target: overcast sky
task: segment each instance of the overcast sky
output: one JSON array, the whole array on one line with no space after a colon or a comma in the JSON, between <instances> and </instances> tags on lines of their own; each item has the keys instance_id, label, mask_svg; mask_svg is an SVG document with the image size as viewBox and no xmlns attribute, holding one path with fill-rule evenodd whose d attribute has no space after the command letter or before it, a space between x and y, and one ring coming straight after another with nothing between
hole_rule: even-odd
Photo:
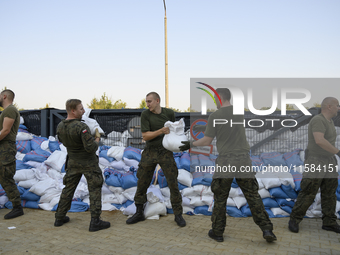
<instances>
[{"instance_id":1,"label":"overcast sky","mask_svg":"<svg viewBox=\"0 0 340 255\"><path fill-rule=\"evenodd\" d=\"M15 91L18 107L26 109L37 109L49 103L51 107L63 109L66 100L70 98L80 98L86 107L93 97L99 98L104 92L115 101L119 99L126 102L129 108L136 108L149 91L158 91L162 98L162 105L165 105L164 64L164 9L162 0L124 0L91 0L39 0L2 0L0 4L0 89L6 87ZM190 78L261 77L340 77L340 14L340 0L287 0L283 1L263 0L210 0L167 0L170 107L186 110L190 104ZM340 98L340 85L332 87L311 87L312 99L321 102L323 96L327 94Z\"/></svg>"}]
</instances>

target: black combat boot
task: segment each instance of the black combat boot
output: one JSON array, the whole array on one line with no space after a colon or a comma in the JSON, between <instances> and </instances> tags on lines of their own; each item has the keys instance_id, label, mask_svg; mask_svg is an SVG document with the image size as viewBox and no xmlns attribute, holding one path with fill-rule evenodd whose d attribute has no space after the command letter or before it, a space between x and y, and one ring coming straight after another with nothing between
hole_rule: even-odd
<instances>
[{"instance_id":1,"label":"black combat boot","mask_svg":"<svg viewBox=\"0 0 340 255\"><path fill-rule=\"evenodd\" d=\"M145 220L144 211L144 205L142 204L136 204L136 209L137 207L136 213L131 217L126 220L127 225L128 224L132 224L136 223L140 221L144 221Z\"/></svg>"},{"instance_id":2,"label":"black combat boot","mask_svg":"<svg viewBox=\"0 0 340 255\"><path fill-rule=\"evenodd\" d=\"M294 219L290 219L289 222L289 223L288 227L291 232L298 233L299 231L299 225Z\"/></svg>"},{"instance_id":3,"label":"black combat boot","mask_svg":"<svg viewBox=\"0 0 340 255\"><path fill-rule=\"evenodd\" d=\"M92 217L91 220L89 230L91 232L102 230L102 229L106 229L110 227L110 222L103 221L99 218L101 217L95 217L97 218Z\"/></svg>"},{"instance_id":4,"label":"black combat boot","mask_svg":"<svg viewBox=\"0 0 340 255\"><path fill-rule=\"evenodd\" d=\"M24 213L23 209L21 205L18 206L14 207L13 207L12 211L11 211L3 217L5 218L3 219L10 219L18 217L24 214Z\"/></svg>"},{"instance_id":5,"label":"black combat boot","mask_svg":"<svg viewBox=\"0 0 340 255\"><path fill-rule=\"evenodd\" d=\"M208 236L213 239L217 241L218 242L223 242L224 240L223 236L219 236L215 235L214 231L212 230L214 229L210 229L208 233Z\"/></svg>"},{"instance_id":6,"label":"black combat boot","mask_svg":"<svg viewBox=\"0 0 340 255\"><path fill-rule=\"evenodd\" d=\"M323 224L322 229L329 231L333 231L337 233L340 233L340 227L336 222L334 225L328 226L324 226Z\"/></svg>"},{"instance_id":7,"label":"black combat boot","mask_svg":"<svg viewBox=\"0 0 340 255\"><path fill-rule=\"evenodd\" d=\"M183 227L187 226L186 225L186 222L182 216L182 214L178 214L180 215L175 215L175 220L178 226Z\"/></svg>"},{"instance_id":8,"label":"black combat boot","mask_svg":"<svg viewBox=\"0 0 340 255\"><path fill-rule=\"evenodd\" d=\"M263 238L268 242L272 242L277 240L276 236L274 234L271 230L264 230L263 233Z\"/></svg>"},{"instance_id":9,"label":"black combat boot","mask_svg":"<svg viewBox=\"0 0 340 255\"><path fill-rule=\"evenodd\" d=\"M64 216L62 219L56 219L54 225L54 226L58 227L61 226L65 223L66 223L70 221L70 218L68 216Z\"/></svg>"}]
</instances>

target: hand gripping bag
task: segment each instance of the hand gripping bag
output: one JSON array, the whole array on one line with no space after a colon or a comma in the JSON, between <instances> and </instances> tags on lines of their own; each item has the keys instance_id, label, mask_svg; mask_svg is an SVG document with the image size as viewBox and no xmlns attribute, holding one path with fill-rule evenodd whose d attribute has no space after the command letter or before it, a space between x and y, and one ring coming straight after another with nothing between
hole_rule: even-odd
<instances>
[{"instance_id":1,"label":"hand gripping bag","mask_svg":"<svg viewBox=\"0 0 340 255\"><path fill-rule=\"evenodd\" d=\"M168 121L164 124L164 127L169 127L170 133L165 135L164 136L163 141L162 143L164 148L173 152L180 152L180 151L179 147L183 145L180 141L189 141L184 133L184 129L185 125L184 120L183 118L178 121L174 122Z\"/></svg>"}]
</instances>

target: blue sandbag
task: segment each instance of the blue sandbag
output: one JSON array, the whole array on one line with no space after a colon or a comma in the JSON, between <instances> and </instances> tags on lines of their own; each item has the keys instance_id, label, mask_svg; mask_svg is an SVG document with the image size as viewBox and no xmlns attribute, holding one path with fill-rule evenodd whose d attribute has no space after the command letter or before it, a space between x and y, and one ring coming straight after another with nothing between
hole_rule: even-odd
<instances>
[{"instance_id":1,"label":"blue sandbag","mask_svg":"<svg viewBox=\"0 0 340 255\"><path fill-rule=\"evenodd\" d=\"M25 125L21 124L20 123L19 128L22 129L27 130L27 127Z\"/></svg>"},{"instance_id":2,"label":"blue sandbag","mask_svg":"<svg viewBox=\"0 0 340 255\"><path fill-rule=\"evenodd\" d=\"M260 155L260 159L263 161L264 165L269 166L267 165L276 166L286 166L286 162L284 158L283 159L283 154L281 154L277 152L271 152L267 153L263 153Z\"/></svg>"},{"instance_id":3,"label":"blue sandbag","mask_svg":"<svg viewBox=\"0 0 340 255\"><path fill-rule=\"evenodd\" d=\"M40 137L34 136L32 140L30 140L31 144L31 148L32 150L36 150L37 148L41 148L40 145L41 147L41 143L47 140L48 140L48 139L44 137Z\"/></svg>"},{"instance_id":4,"label":"blue sandbag","mask_svg":"<svg viewBox=\"0 0 340 255\"><path fill-rule=\"evenodd\" d=\"M16 141L16 145L17 151L18 151L25 154L31 151L31 141L27 140L23 141Z\"/></svg>"},{"instance_id":5,"label":"blue sandbag","mask_svg":"<svg viewBox=\"0 0 340 255\"><path fill-rule=\"evenodd\" d=\"M199 154L198 157L199 164L197 165L204 166L215 166L214 162L210 159L211 158L207 156L202 154Z\"/></svg>"},{"instance_id":6,"label":"blue sandbag","mask_svg":"<svg viewBox=\"0 0 340 255\"><path fill-rule=\"evenodd\" d=\"M235 178L234 178L232 183L231 186L233 188L238 188L239 187Z\"/></svg>"},{"instance_id":7,"label":"blue sandbag","mask_svg":"<svg viewBox=\"0 0 340 255\"><path fill-rule=\"evenodd\" d=\"M189 187L185 185L184 185L179 182L178 181L178 186L179 190L183 190L184 189Z\"/></svg>"},{"instance_id":8,"label":"blue sandbag","mask_svg":"<svg viewBox=\"0 0 340 255\"><path fill-rule=\"evenodd\" d=\"M30 161L43 162L52 154L47 151L42 150L40 147L35 150L28 153L27 153L23 159L24 162Z\"/></svg>"},{"instance_id":9,"label":"blue sandbag","mask_svg":"<svg viewBox=\"0 0 340 255\"><path fill-rule=\"evenodd\" d=\"M105 183L110 186L119 187L121 187L120 176L121 178L122 173L119 172L115 170L109 169L111 168L106 168L104 171Z\"/></svg>"},{"instance_id":10,"label":"blue sandbag","mask_svg":"<svg viewBox=\"0 0 340 255\"><path fill-rule=\"evenodd\" d=\"M38 209L40 209L38 205L39 204L38 201L32 201L22 200L21 202L21 206L25 208ZM9 209L13 209L13 206L11 201L8 201L4 206Z\"/></svg>"},{"instance_id":11,"label":"blue sandbag","mask_svg":"<svg viewBox=\"0 0 340 255\"><path fill-rule=\"evenodd\" d=\"M118 209L123 208L121 207L126 208L129 206L134 203L134 201L128 200L124 203L122 204L118 204L110 203Z\"/></svg>"},{"instance_id":12,"label":"blue sandbag","mask_svg":"<svg viewBox=\"0 0 340 255\"><path fill-rule=\"evenodd\" d=\"M60 150L60 145L61 143L57 141L49 141L49 145L48 143L50 151L53 152L56 150Z\"/></svg>"},{"instance_id":13,"label":"blue sandbag","mask_svg":"<svg viewBox=\"0 0 340 255\"><path fill-rule=\"evenodd\" d=\"M277 203L278 203L281 208L284 206L288 206L292 208L294 207L295 202L293 200L289 200L281 198L277 198L275 199Z\"/></svg>"},{"instance_id":14,"label":"blue sandbag","mask_svg":"<svg viewBox=\"0 0 340 255\"><path fill-rule=\"evenodd\" d=\"M22 200L34 201L38 201L40 200L40 196L36 195L36 194L29 191L29 189L28 189L20 196Z\"/></svg>"},{"instance_id":15,"label":"blue sandbag","mask_svg":"<svg viewBox=\"0 0 340 255\"><path fill-rule=\"evenodd\" d=\"M174 157L175 163L176 163L176 167L179 169L181 169L180 166L180 157ZM188 169L187 171L189 171Z\"/></svg>"},{"instance_id":16,"label":"blue sandbag","mask_svg":"<svg viewBox=\"0 0 340 255\"><path fill-rule=\"evenodd\" d=\"M237 207L233 206L228 206L227 204L226 211L227 209L227 214L232 217L245 217L247 216L243 214Z\"/></svg>"},{"instance_id":17,"label":"blue sandbag","mask_svg":"<svg viewBox=\"0 0 340 255\"><path fill-rule=\"evenodd\" d=\"M205 178L205 174L207 173L201 172L193 172L192 174L193 178L192 182L192 186L199 185L201 184L206 186L210 186L212 181L211 177L209 180L209 178Z\"/></svg>"},{"instance_id":18,"label":"blue sandbag","mask_svg":"<svg viewBox=\"0 0 340 255\"><path fill-rule=\"evenodd\" d=\"M0 183L0 196L2 196L6 194L6 193L2 186L1 185Z\"/></svg>"},{"instance_id":19,"label":"blue sandbag","mask_svg":"<svg viewBox=\"0 0 340 255\"><path fill-rule=\"evenodd\" d=\"M190 157L189 153L185 152L184 151L181 157L180 156L179 169L184 169L188 171L190 171Z\"/></svg>"},{"instance_id":20,"label":"blue sandbag","mask_svg":"<svg viewBox=\"0 0 340 255\"><path fill-rule=\"evenodd\" d=\"M292 207L285 205L284 206L280 206L282 210L283 210L288 213L291 214L292 210Z\"/></svg>"},{"instance_id":21,"label":"blue sandbag","mask_svg":"<svg viewBox=\"0 0 340 255\"><path fill-rule=\"evenodd\" d=\"M157 179L158 177L157 181L161 189L162 188L167 187L168 185L166 179L166 178L163 171L161 170L163 169L159 169L158 171L158 175Z\"/></svg>"},{"instance_id":22,"label":"blue sandbag","mask_svg":"<svg viewBox=\"0 0 340 255\"><path fill-rule=\"evenodd\" d=\"M294 199L296 199L298 195L296 191L292 188L290 184L288 185L283 185L282 183L281 188L286 194L287 194L289 198Z\"/></svg>"},{"instance_id":23,"label":"blue sandbag","mask_svg":"<svg viewBox=\"0 0 340 255\"><path fill-rule=\"evenodd\" d=\"M260 156L252 155L250 158L252 162L252 167L253 165L255 170L256 168L256 171L262 171L262 167L264 164L265 163L261 160Z\"/></svg>"},{"instance_id":24,"label":"blue sandbag","mask_svg":"<svg viewBox=\"0 0 340 255\"><path fill-rule=\"evenodd\" d=\"M280 188L282 187L276 187L272 188L269 188L268 190L271 196L271 197L278 198L289 198L289 196Z\"/></svg>"},{"instance_id":25,"label":"blue sandbag","mask_svg":"<svg viewBox=\"0 0 340 255\"><path fill-rule=\"evenodd\" d=\"M208 211L209 207L208 205L203 205L205 206L199 206L194 208L194 214L201 214L209 216L213 215L211 214L213 213Z\"/></svg>"},{"instance_id":26,"label":"blue sandbag","mask_svg":"<svg viewBox=\"0 0 340 255\"><path fill-rule=\"evenodd\" d=\"M240 209L243 214L247 217L251 217L252 215L251 211L249 207L248 202L247 204L241 207Z\"/></svg>"},{"instance_id":27,"label":"blue sandbag","mask_svg":"<svg viewBox=\"0 0 340 255\"><path fill-rule=\"evenodd\" d=\"M173 209L171 208L166 208L167 210L167 214L174 214Z\"/></svg>"},{"instance_id":28,"label":"blue sandbag","mask_svg":"<svg viewBox=\"0 0 340 255\"><path fill-rule=\"evenodd\" d=\"M16 160L16 170L26 169L30 169L33 168L33 167L29 165L24 163L24 162L20 160Z\"/></svg>"},{"instance_id":29,"label":"blue sandbag","mask_svg":"<svg viewBox=\"0 0 340 255\"><path fill-rule=\"evenodd\" d=\"M300 151L302 151L302 149L295 149L294 151L283 154L283 158L285 159L286 163L286 165L290 168L294 166L294 165L297 166L303 165L304 162L301 160L300 155Z\"/></svg>"},{"instance_id":30,"label":"blue sandbag","mask_svg":"<svg viewBox=\"0 0 340 255\"><path fill-rule=\"evenodd\" d=\"M89 205L88 204L81 201L72 201L70 210L67 212L83 212L88 210L89 209ZM56 210L58 206L58 204L56 204L52 209L51 211L56 211Z\"/></svg>"},{"instance_id":31,"label":"blue sandbag","mask_svg":"<svg viewBox=\"0 0 340 255\"><path fill-rule=\"evenodd\" d=\"M114 161L116 159L107 155L108 150L102 150L101 152L100 150L99 157L102 157L109 161L110 163Z\"/></svg>"},{"instance_id":32,"label":"blue sandbag","mask_svg":"<svg viewBox=\"0 0 340 255\"><path fill-rule=\"evenodd\" d=\"M131 171L131 168L130 171L121 175L119 179L120 179L121 187L124 189L126 189L137 186L137 182L138 180L136 175L136 171Z\"/></svg>"},{"instance_id":33,"label":"blue sandbag","mask_svg":"<svg viewBox=\"0 0 340 255\"><path fill-rule=\"evenodd\" d=\"M198 155L194 154L191 154L190 157L190 172L196 172L196 166L199 166L199 162Z\"/></svg>"},{"instance_id":34,"label":"blue sandbag","mask_svg":"<svg viewBox=\"0 0 340 255\"><path fill-rule=\"evenodd\" d=\"M275 218L275 216L272 211L268 208L265 208L265 209L268 214L270 218Z\"/></svg>"},{"instance_id":35,"label":"blue sandbag","mask_svg":"<svg viewBox=\"0 0 340 255\"><path fill-rule=\"evenodd\" d=\"M263 198L262 200L265 208L268 208L279 207L279 205L275 199L271 198Z\"/></svg>"},{"instance_id":36,"label":"blue sandbag","mask_svg":"<svg viewBox=\"0 0 340 255\"><path fill-rule=\"evenodd\" d=\"M127 146L129 147L125 148L123 155L123 157L130 159L134 159L138 161L139 163L141 159L141 149L135 148L136 147Z\"/></svg>"}]
</instances>

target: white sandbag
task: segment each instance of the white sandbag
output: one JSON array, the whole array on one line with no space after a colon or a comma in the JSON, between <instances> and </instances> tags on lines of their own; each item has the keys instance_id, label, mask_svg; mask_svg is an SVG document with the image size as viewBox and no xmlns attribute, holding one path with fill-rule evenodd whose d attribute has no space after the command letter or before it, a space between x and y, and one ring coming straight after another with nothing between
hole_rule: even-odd
<instances>
[{"instance_id":1,"label":"white sandbag","mask_svg":"<svg viewBox=\"0 0 340 255\"><path fill-rule=\"evenodd\" d=\"M267 189L281 186L281 182L279 178L274 175L276 174L269 172L257 172L255 176L256 178L260 178L265 188Z\"/></svg>"},{"instance_id":2,"label":"white sandbag","mask_svg":"<svg viewBox=\"0 0 340 255\"><path fill-rule=\"evenodd\" d=\"M99 157L99 164L104 165L102 166L109 167L110 166L110 162L105 158L103 157Z\"/></svg>"},{"instance_id":3,"label":"white sandbag","mask_svg":"<svg viewBox=\"0 0 340 255\"><path fill-rule=\"evenodd\" d=\"M124 162L127 166L131 167L131 166L135 168L136 169L138 169L138 166L139 162L138 161L134 159L130 159L123 157Z\"/></svg>"},{"instance_id":4,"label":"white sandbag","mask_svg":"<svg viewBox=\"0 0 340 255\"><path fill-rule=\"evenodd\" d=\"M60 144L59 147L61 151L67 153L67 148L62 144Z\"/></svg>"},{"instance_id":5,"label":"white sandbag","mask_svg":"<svg viewBox=\"0 0 340 255\"><path fill-rule=\"evenodd\" d=\"M113 131L111 132L107 135L107 139L113 141L120 141L121 139L122 134L119 132Z\"/></svg>"},{"instance_id":6,"label":"white sandbag","mask_svg":"<svg viewBox=\"0 0 340 255\"><path fill-rule=\"evenodd\" d=\"M178 176L177 178L179 183L180 183L186 186L191 187L192 182L193 178L191 173L184 169L178 169Z\"/></svg>"},{"instance_id":7,"label":"white sandbag","mask_svg":"<svg viewBox=\"0 0 340 255\"><path fill-rule=\"evenodd\" d=\"M300 151L299 155L302 162L304 162L305 158L305 151L303 150L301 151Z\"/></svg>"},{"instance_id":8,"label":"white sandbag","mask_svg":"<svg viewBox=\"0 0 340 255\"><path fill-rule=\"evenodd\" d=\"M295 184L292 174L289 172L278 172L280 173L276 173L276 175L279 179L282 185L287 185L285 186L290 185L293 189L295 188Z\"/></svg>"},{"instance_id":9,"label":"white sandbag","mask_svg":"<svg viewBox=\"0 0 340 255\"><path fill-rule=\"evenodd\" d=\"M268 190L264 188L260 189L259 188L258 192L261 198L263 199L264 198L271 197L271 196Z\"/></svg>"},{"instance_id":10,"label":"white sandbag","mask_svg":"<svg viewBox=\"0 0 340 255\"><path fill-rule=\"evenodd\" d=\"M312 210L308 209L306 212L306 215L304 215L310 218L315 218L313 217L321 218L322 216L322 211L320 210Z\"/></svg>"},{"instance_id":11,"label":"white sandbag","mask_svg":"<svg viewBox=\"0 0 340 255\"><path fill-rule=\"evenodd\" d=\"M34 179L35 177L35 171L32 169L23 169L16 171L14 177L13 177L15 181L16 182L23 181L31 179Z\"/></svg>"},{"instance_id":12,"label":"white sandbag","mask_svg":"<svg viewBox=\"0 0 340 255\"><path fill-rule=\"evenodd\" d=\"M184 122L184 118L182 118L178 121L172 122L171 121L167 121L164 125L164 127L169 127L170 133L165 135L164 135L162 143L164 148L173 152L180 152L180 151L179 147L183 145L181 141L188 141L186 136L184 133L185 124Z\"/></svg>"},{"instance_id":13,"label":"white sandbag","mask_svg":"<svg viewBox=\"0 0 340 255\"><path fill-rule=\"evenodd\" d=\"M129 171L130 167L125 164L123 160L118 160L120 161L115 160L111 162L110 161L109 166L114 168L118 170L121 170L127 172Z\"/></svg>"},{"instance_id":14,"label":"white sandbag","mask_svg":"<svg viewBox=\"0 0 340 255\"><path fill-rule=\"evenodd\" d=\"M51 211L55 205L59 203L60 197L56 197L54 198L48 203L39 203L38 205L41 209L49 211Z\"/></svg>"},{"instance_id":15,"label":"white sandbag","mask_svg":"<svg viewBox=\"0 0 340 255\"><path fill-rule=\"evenodd\" d=\"M190 199L187 197L182 196L182 206L192 207L194 207L190 205Z\"/></svg>"},{"instance_id":16,"label":"white sandbag","mask_svg":"<svg viewBox=\"0 0 340 255\"><path fill-rule=\"evenodd\" d=\"M96 134L95 133L95 130L97 127L100 134L104 134L104 132L96 120L88 117L84 114L82 117L82 119L89 128L92 135Z\"/></svg>"},{"instance_id":17,"label":"white sandbag","mask_svg":"<svg viewBox=\"0 0 340 255\"><path fill-rule=\"evenodd\" d=\"M122 194L114 194L115 196L115 198L112 203L117 204L121 204L125 203L128 199Z\"/></svg>"},{"instance_id":18,"label":"white sandbag","mask_svg":"<svg viewBox=\"0 0 340 255\"><path fill-rule=\"evenodd\" d=\"M102 189L102 194L112 194L113 193L108 187L105 182L104 184L103 182Z\"/></svg>"},{"instance_id":19,"label":"white sandbag","mask_svg":"<svg viewBox=\"0 0 340 255\"><path fill-rule=\"evenodd\" d=\"M146 218L151 217L155 215L166 215L167 210L165 204L160 202L155 203L151 203L147 202L144 210L144 214Z\"/></svg>"},{"instance_id":20,"label":"white sandbag","mask_svg":"<svg viewBox=\"0 0 340 255\"><path fill-rule=\"evenodd\" d=\"M62 191L60 189L52 188L51 189L47 189L45 193L40 197L39 203L49 203L51 202L53 198L60 197Z\"/></svg>"},{"instance_id":21,"label":"white sandbag","mask_svg":"<svg viewBox=\"0 0 340 255\"><path fill-rule=\"evenodd\" d=\"M32 140L33 138L33 136L31 134L23 132L18 132L16 138L17 141L26 140Z\"/></svg>"},{"instance_id":22,"label":"white sandbag","mask_svg":"<svg viewBox=\"0 0 340 255\"><path fill-rule=\"evenodd\" d=\"M183 208L183 214L192 213L194 213L194 209L190 207L186 206L181 207Z\"/></svg>"},{"instance_id":23,"label":"white sandbag","mask_svg":"<svg viewBox=\"0 0 340 255\"><path fill-rule=\"evenodd\" d=\"M164 202L164 198L159 188L158 188L153 185L152 185L148 188L147 193L147 201L151 203L162 202Z\"/></svg>"},{"instance_id":24,"label":"white sandbag","mask_svg":"<svg viewBox=\"0 0 340 255\"><path fill-rule=\"evenodd\" d=\"M194 191L197 195L208 196L212 196L214 195L212 191L211 190L211 186L200 185L196 185L194 186L193 187Z\"/></svg>"},{"instance_id":25,"label":"white sandbag","mask_svg":"<svg viewBox=\"0 0 340 255\"><path fill-rule=\"evenodd\" d=\"M117 210L117 208L110 203L103 203L102 201L102 206L101 210L104 211L110 211Z\"/></svg>"},{"instance_id":26,"label":"white sandbag","mask_svg":"<svg viewBox=\"0 0 340 255\"><path fill-rule=\"evenodd\" d=\"M136 213L136 207L134 202L133 204L132 204L125 208L125 210L123 212L124 215L131 215L131 216Z\"/></svg>"},{"instance_id":27,"label":"white sandbag","mask_svg":"<svg viewBox=\"0 0 340 255\"><path fill-rule=\"evenodd\" d=\"M210 205L212 203L213 199L213 197L211 196L193 196L188 198L190 198L190 205L194 207L206 205Z\"/></svg>"},{"instance_id":28,"label":"white sandbag","mask_svg":"<svg viewBox=\"0 0 340 255\"><path fill-rule=\"evenodd\" d=\"M75 191L73 198L76 199L82 199L89 194L88 185L85 183L81 181L80 181Z\"/></svg>"},{"instance_id":29,"label":"white sandbag","mask_svg":"<svg viewBox=\"0 0 340 255\"><path fill-rule=\"evenodd\" d=\"M168 197L169 199L170 195L170 191L169 187L163 187L165 188L161 188L160 190L163 196L164 197Z\"/></svg>"},{"instance_id":30,"label":"white sandbag","mask_svg":"<svg viewBox=\"0 0 340 255\"><path fill-rule=\"evenodd\" d=\"M16 160L21 160L22 161L26 154L22 153L18 151L17 150L16 157L15 155Z\"/></svg>"},{"instance_id":31,"label":"white sandbag","mask_svg":"<svg viewBox=\"0 0 340 255\"><path fill-rule=\"evenodd\" d=\"M67 153L63 152L64 151L55 150L47 159L44 163L49 166L56 170L61 171L64 164L65 164L66 160Z\"/></svg>"},{"instance_id":32,"label":"white sandbag","mask_svg":"<svg viewBox=\"0 0 340 255\"><path fill-rule=\"evenodd\" d=\"M35 178L27 180L26 181L22 181L18 182L18 186L28 189L32 187L34 185L39 182L39 180Z\"/></svg>"},{"instance_id":33,"label":"white sandbag","mask_svg":"<svg viewBox=\"0 0 340 255\"><path fill-rule=\"evenodd\" d=\"M185 196L188 197L198 195L194 188L195 187L200 185L195 185L195 186L183 189L180 191L184 197ZM170 197L170 189L167 187L165 187L169 189L169 195L162 194L165 195L163 196Z\"/></svg>"},{"instance_id":34,"label":"white sandbag","mask_svg":"<svg viewBox=\"0 0 340 255\"><path fill-rule=\"evenodd\" d=\"M42 196L45 192L47 189L52 188L56 186L55 180L51 178L47 178L42 181L40 181L34 184L29 190L30 192L34 193L39 196Z\"/></svg>"},{"instance_id":35,"label":"white sandbag","mask_svg":"<svg viewBox=\"0 0 340 255\"><path fill-rule=\"evenodd\" d=\"M49 148L49 140L46 140L42 142L40 146L41 148L42 149L46 151L47 151L51 152Z\"/></svg>"},{"instance_id":36,"label":"white sandbag","mask_svg":"<svg viewBox=\"0 0 340 255\"><path fill-rule=\"evenodd\" d=\"M236 207L235 201L233 199L228 197L227 201L227 205L229 206L233 206Z\"/></svg>"},{"instance_id":37,"label":"white sandbag","mask_svg":"<svg viewBox=\"0 0 340 255\"><path fill-rule=\"evenodd\" d=\"M38 168L45 167L44 162L29 161L25 162L25 164L27 164L33 167L34 168ZM46 169L47 171L47 168Z\"/></svg>"},{"instance_id":38,"label":"white sandbag","mask_svg":"<svg viewBox=\"0 0 340 255\"><path fill-rule=\"evenodd\" d=\"M51 168L49 169L48 169L47 173L50 178L57 180L62 179L62 173L61 175L60 171L58 171L52 168Z\"/></svg>"},{"instance_id":39,"label":"white sandbag","mask_svg":"<svg viewBox=\"0 0 340 255\"><path fill-rule=\"evenodd\" d=\"M258 183L259 188L257 189L261 189L265 187L264 186L262 182L261 178L256 178L256 179Z\"/></svg>"},{"instance_id":40,"label":"white sandbag","mask_svg":"<svg viewBox=\"0 0 340 255\"><path fill-rule=\"evenodd\" d=\"M245 197L238 196L238 197L231 198L233 199L235 203L237 208L239 209L243 206L246 205L247 201Z\"/></svg>"},{"instance_id":41,"label":"white sandbag","mask_svg":"<svg viewBox=\"0 0 340 255\"><path fill-rule=\"evenodd\" d=\"M232 198L234 197L243 196L243 194L240 188L238 187L239 188L234 188L232 186L229 192L229 196L228 197Z\"/></svg>"},{"instance_id":42,"label":"white sandbag","mask_svg":"<svg viewBox=\"0 0 340 255\"><path fill-rule=\"evenodd\" d=\"M3 208L4 206L9 200L7 196L3 195L4 196L0 196L0 208Z\"/></svg>"},{"instance_id":43,"label":"white sandbag","mask_svg":"<svg viewBox=\"0 0 340 255\"><path fill-rule=\"evenodd\" d=\"M122 160L123 158L125 147L116 146L112 146L107 152L107 156L114 158L118 161Z\"/></svg>"},{"instance_id":44,"label":"white sandbag","mask_svg":"<svg viewBox=\"0 0 340 255\"><path fill-rule=\"evenodd\" d=\"M280 215L289 216L289 213L288 213L280 208L281 207L276 207L274 208L275 207L269 209L273 212L274 215Z\"/></svg>"},{"instance_id":45,"label":"white sandbag","mask_svg":"<svg viewBox=\"0 0 340 255\"><path fill-rule=\"evenodd\" d=\"M112 193L110 194L102 194L102 203L116 203L114 202L118 200L117 199L116 196Z\"/></svg>"},{"instance_id":46,"label":"white sandbag","mask_svg":"<svg viewBox=\"0 0 340 255\"><path fill-rule=\"evenodd\" d=\"M133 201L134 201L134 197L137 189L137 187L131 187L131 188L124 190L122 193L123 196L127 198L126 199Z\"/></svg>"},{"instance_id":47,"label":"white sandbag","mask_svg":"<svg viewBox=\"0 0 340 255\"><path fill-rule=\"evenodd\" d=\"M124 191L125 190L121 187L108 186L109 190L113 192L115 194L122 194Z\"/></svg>"},{"instance_id":48,"label":"white sandbag","mask_svg":"<svg viewBox=\"0 0 340 255\"><path fill-rule=\"evenodd\" d=\"M24 119L21 115L20 118L20 124L24 124Z\"/></svg>"}]
</instances>

